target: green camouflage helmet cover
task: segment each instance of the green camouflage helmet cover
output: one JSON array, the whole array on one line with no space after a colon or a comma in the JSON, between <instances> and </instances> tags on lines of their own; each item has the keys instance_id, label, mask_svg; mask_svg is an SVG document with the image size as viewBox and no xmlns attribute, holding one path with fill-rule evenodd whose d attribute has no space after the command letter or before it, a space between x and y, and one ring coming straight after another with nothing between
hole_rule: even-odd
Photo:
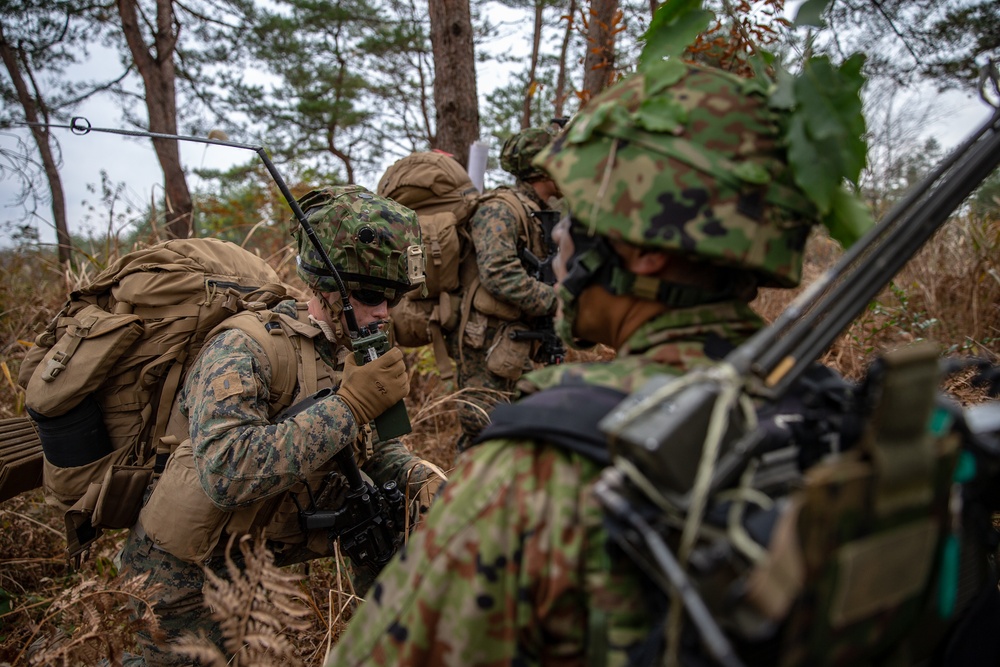
<instances>
[{"instance_id":1,"label":"green camouflage helmet cover","mask_svg":"<svg viewBox=\"0 0 1000 667\"><path fill-rule=\"evenodd\" d=\"M548 177L546 173L532 164L535 157L547 146L551 143L553 136L549 131L543 128L527 128L509 137L504 143L501 150L500 161L501 168L520 180L528 182Z\"/></svg>"},{"instance_id":2,"label":"green camouflage helmet cover","mask_svg":"<svg viewBox=\"0 0 1000 667\"><path fill-rule=\"evenodd\" d=\"M769 108L760 84L711 68L676 63L671 75L654 81L641 74L633 75L596 97L534 162L552 177L566 198L574 218L594 233L645 247L695 256L720 265L748 269L759 275L764 286L794 286L800 281L803 251L810 227L820 221L815 209L793 182L780 141L779 114Z\"/></svg>"},{"instance_id":3,"label":"green camouflage helmet cover","mask_svg":"<svg viewBox=\"0 0 1000 667\"><path fill-rule=\"evenodd\" d=\"M299 200L299 204L320 243L329 256L349 291L357 289L379 289L390 301L424 280L420 229L416 215L412 210L357 185L329 187L312 191ZM293 232L298 252L297 273L310 287L323 292L339 292L338 285L303 228L293 220Z\"/></svg>"}]
</instances>

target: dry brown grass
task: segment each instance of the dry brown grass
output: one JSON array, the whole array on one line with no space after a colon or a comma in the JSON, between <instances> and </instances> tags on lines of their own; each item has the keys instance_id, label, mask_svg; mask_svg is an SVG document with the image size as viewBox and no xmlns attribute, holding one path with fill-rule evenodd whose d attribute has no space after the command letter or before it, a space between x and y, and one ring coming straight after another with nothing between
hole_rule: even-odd
<instances>
[{"instance_id":1,"label":"dry brown grass","mask_svg":"<svg viewBox=\"0 0 1000 667\"><path fill-rule=\"evenodd\" d=\"M0 664L28 665L30 660L72 660L71 648L102 653L113 659L129 647L128 618L114 610L128 592L127 583L118 581L112 559L125 535L121 532L101 538L78 572L71 571L62 556L63 542L61 520L36 491L0 504ZM876 301L833 345L823 359L848 376L858 378L877 351L921 337L937 341L945 350L995 356L1000 348L1000 224L965 221L947 226ZM93 263L88 271L64 272L43 254L7 252L0 255L0 332L3 336L0 357L0 418L23 415L23 395L13 381L35 327L44 325L59 308L68 290L99 267ZM346 578L343 562L327 558L298 568L304 579L294 584L296 600L309 612L300 617L306 628L289 636L288 664L321 665L326 652L342 631L357 600ZM463 398L450 381L441 381L428 348L405 351L413 378L407 404L414 430L404 440L415 453L449 471L454 463L454 443L459 433L457 407ZM839 246L818 233L809 242L804 284L838 259ZM753 305L767 319L773 319L798 291L763 290ZM298 287L286 246L262 236L267 248L262 250L286 281ZM971 384L971 371L952 378L948 388L966 402L983 401L983 390ZM80 600L107 600L100 627L92 616L78 615ZM601 347L584 353L570 351L569 360L609 360L614 352ZM117 627L118 644L94 644L82 640Z\"/></svg>"},{"instance_id":2,"label":"dry brown grass","mask_svg":"<svg viewBox=\"0 0 1000 667\"><path fill-rule=\"evenodd\" d=\"M918 340L929 340L938 344L944 354L972 355L1000 362L1000 222L962 219L946 224L914 259L910 261L847 330L836 339L821 360L848 377L857 379L863 376L868 366L879 353ZM817 228L807 244L802 286L794 290L763 289L752 305L766 320L771 321L809 284L839 260L843 253L838 244ZM982 390L970 384L971 371L947 380L944 387L964 401L982 400Z\"/></svg>"}]
</instances>

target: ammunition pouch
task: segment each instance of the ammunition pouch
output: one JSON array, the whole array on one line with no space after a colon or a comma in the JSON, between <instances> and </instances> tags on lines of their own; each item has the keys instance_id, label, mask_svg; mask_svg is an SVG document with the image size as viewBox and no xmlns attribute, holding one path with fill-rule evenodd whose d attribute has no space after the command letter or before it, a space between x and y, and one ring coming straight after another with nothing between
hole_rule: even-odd
<instances>
[{"instance_id":1,"label":"ammunition pouch","mask_svg":"<svg viewBox=\"0 0 1000 667\"><path fill-rule=\"evenodd\" d=\"M515 332L525 332L530 330L525 325L518 323L503 323L499 328L486 354L486 366L489 371L503 378L510 380L518 380L525 371L530 369L530 365L532 350L532 341L515 337Z\"/></svg>"},{"instance_id":2,"label":"ammunition pouch","mask_svg":"<svg viewBox=\"0 0 1000 667\"><path fill-rule=\"evenodd\" d=\"M472 300L472 305L474 309L488 316L495 317L504 321L514 321L521 319L522 313L516 306L495 297L487 290L482 285L478 285L475 289Z\"/></svg>"},{"instance_id":3,"label":"ammunition pouch","mask_svg":"<svg viewBox=\"0 0 1000 667\"><path fill-rule=\"evenodd\" d=\"M149 539L160 549L185 562L200 563L208 559L219 542L225 525L233 513L217 507L203 490L193 459L193 450L190 440L185 440L173 453L138 518Z\"/></svg>"}]
</instances>

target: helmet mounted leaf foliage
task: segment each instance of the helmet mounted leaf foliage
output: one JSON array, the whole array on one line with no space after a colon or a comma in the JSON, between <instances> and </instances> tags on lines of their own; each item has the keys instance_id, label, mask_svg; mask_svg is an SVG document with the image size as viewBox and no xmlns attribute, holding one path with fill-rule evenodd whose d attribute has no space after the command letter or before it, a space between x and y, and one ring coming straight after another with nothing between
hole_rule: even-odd
<instances>
[{"instance_id":1,"label":"helmet mounted leaf foliage","mask_svg":"<svg viewBox=\"0 0 1000 667\"><path fill-rule=\"evenodd\" d=\"M716 264L747 269L759 274L764 285L793 286L800 281L803 248L811 225L822 222L845 248L873 224L867 208L844 183L856 181L865 163L864 123L860 98L862 57L856 56L837 69L825 58L810 58L797 76L778 68L779 85L766 73L775 70L773 57L760 51L755 57L756 78L739 77L720 70L684 62L681 58L687 45L714 20L714 14L701 9L700 0L681 0L661 5L647 34L638 72L594 98L534 162L551 175L568 199L575 218L594 233L646 247L695 256Z\"/></svg>"}]
</instances>

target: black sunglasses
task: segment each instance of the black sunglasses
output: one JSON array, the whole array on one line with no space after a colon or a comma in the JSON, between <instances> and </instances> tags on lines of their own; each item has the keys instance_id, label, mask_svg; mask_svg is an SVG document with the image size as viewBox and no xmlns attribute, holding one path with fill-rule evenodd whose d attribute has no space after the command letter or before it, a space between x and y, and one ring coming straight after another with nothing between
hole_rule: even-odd
<instances>
[{"instance_id":1,"label":"black sunglasses","mask_svg":"<svg viewBox=\"0 0 1000 667\"><path fill-rule=\"evenodd\" d=\"M370 307L375 307L387 301L388 307L393 307L399 303L401 296L396 296L390 299L384 292L374 289L356 289L351 291L350 296L360 303Z\"/></svg>"}]
</instances>

